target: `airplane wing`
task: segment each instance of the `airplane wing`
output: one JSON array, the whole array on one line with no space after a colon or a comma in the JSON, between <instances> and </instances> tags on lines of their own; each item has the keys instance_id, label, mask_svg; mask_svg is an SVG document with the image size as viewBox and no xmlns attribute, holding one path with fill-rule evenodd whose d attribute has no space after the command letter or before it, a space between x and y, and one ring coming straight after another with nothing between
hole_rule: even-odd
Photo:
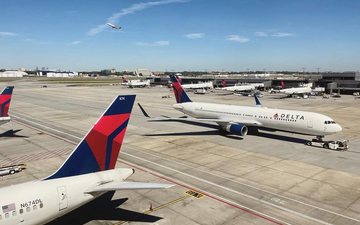
<instances>
[{"instance_id":1,"label":"airplane wing","mask_svg":"<svg viewBox=\"0 0 360 225\"><path fill-rule=\"evenodd\" d=\"M96 187L86 192L88 193L113 191L124 190L131 190L150 189L164 189L169 188L174 186L176 185L170 184L152 183L132 182L111 182L104 184Z\"/></svg>"}]
</instances>

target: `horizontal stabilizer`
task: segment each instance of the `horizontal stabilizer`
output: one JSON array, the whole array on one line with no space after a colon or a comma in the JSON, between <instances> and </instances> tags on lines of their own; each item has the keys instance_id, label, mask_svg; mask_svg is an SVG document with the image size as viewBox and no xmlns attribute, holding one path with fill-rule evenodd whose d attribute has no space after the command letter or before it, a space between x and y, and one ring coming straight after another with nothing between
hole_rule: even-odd
<instances>
[{"instance_id":1,"label":"horizontal stabilizer","mask_svg":"<svg viewBox=\"0 0 360 225\"><path fill-rule=\"evenodd\" d=\"M151 118L147 112L145 110L139 102L138 105L144 116L148 118Z\"/></svg>"},{"instance_id":2,"label":"horizontal stabilizer","mask_svg":"<svg viewBox=\"0 0 360 225\"><path fill-rule=\"evenodd\" d=\"M171 184L152 183L132 182L111 182L101 185L100 185L91 190L87 191L87 193L100 192L114 191L123 190L130 190L149 189L164 189L169 188L175 186Z\"/></svg>"}]
</instances>

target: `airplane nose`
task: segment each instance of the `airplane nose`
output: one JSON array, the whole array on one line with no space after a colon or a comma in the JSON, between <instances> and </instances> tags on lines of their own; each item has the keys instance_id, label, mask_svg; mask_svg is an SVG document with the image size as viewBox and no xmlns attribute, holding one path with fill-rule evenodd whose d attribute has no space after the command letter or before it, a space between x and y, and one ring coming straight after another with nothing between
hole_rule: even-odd
<instances>
[{"instance_id":1,"label":"airplane nose","mask_svg":"<svg viewBox=\"0 0 360 225\"><path fill-rule=\"evenodd\" d=\"M342 127L340 125L336 124L337 125L336 128L336 132L341 132L342 131Z\"/></svg>"}]
</instances>

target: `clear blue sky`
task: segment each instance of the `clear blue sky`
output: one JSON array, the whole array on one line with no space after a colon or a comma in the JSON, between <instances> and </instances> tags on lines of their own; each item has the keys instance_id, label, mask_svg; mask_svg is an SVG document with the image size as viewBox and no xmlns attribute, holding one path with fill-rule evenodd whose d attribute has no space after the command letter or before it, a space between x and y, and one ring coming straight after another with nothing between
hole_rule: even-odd
<instances>
[{"instance_id":1,"label":"clear blue sky","mask_svg":"<svg viewBox=\"0 0 360 225\"><path fill-rule=\"evenodd\" d=\"M97 70L111 68L121 70L141 68L164 71L199 70L235 71L240 70L288 70L301 71L304 66L307 71L316 71L318 67L323 71L360 70L360 1L356 0L153 0L149 1L145 0L83 0L71 1L49 0L12 0L1 2L0 27L0 68L15 69L20 67L31 68L46 66L53 69L80 70ZM121 31L114 30L106 26L106 22L111 22L123 27Z\"/></svg>"}]
</instances>

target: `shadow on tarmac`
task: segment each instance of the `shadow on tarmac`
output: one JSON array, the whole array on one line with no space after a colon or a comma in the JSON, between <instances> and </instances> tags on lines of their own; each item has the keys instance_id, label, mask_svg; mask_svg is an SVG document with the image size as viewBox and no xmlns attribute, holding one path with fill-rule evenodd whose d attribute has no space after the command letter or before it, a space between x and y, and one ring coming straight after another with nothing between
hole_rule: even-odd
<instances>
[{"instance_id":1,"label":"shadow on tarmac","mask_svg":"<svg viewBox=\"0 0 360 225\"><path fill-rule=\"evenodd\" d=\"M28 138L28 136L19 135L17 134L20 130L21 131L23 130L21 129L14 130L13 129L6 131L0 134L0 137L17 137Z\"/></svg>"},{"instance_id":2,"label":"shadow on tarmac","mask_svg":"<svg viewBox=\"0 0 360 225\"><path fill-rule=\"evenodd\" d=\"M164 120L166 121L150 121L153 122L178 122L197 126L216 129L217 130L205 131L187 132L167 133L157 134L153 134L143 135L146 136L195 136L218 135L237 140L243 140L243 137L232 134L229 133L219 128L219 126L214 124L210 124L194 121L188 121L174 120L168 121ZM257 129L249 128L248 136L249 135L256 136L264 138L266 138L288 142L303 144L305 144L308 140L301 138L292 137L270 133L266 133L258 131ZM261 130L275 132L274 130L258 129Z\"/></svg>"},{"instance_id":3,"label":"shadow on tarmac","mask_svg":"<svg viewBox=\"0 0 360 225\"><path fill-rule=\"evenodd\" d=\"M128 200L127 198L111 200L115 192L108 192L102 196L79 208L47 224L48 225L82 225L94 220L102 220L121 221L142 222L146 222L150 223L155 222L163 218L154 216L124 209L117 208Z\"/></svg>"}]
</instances>

